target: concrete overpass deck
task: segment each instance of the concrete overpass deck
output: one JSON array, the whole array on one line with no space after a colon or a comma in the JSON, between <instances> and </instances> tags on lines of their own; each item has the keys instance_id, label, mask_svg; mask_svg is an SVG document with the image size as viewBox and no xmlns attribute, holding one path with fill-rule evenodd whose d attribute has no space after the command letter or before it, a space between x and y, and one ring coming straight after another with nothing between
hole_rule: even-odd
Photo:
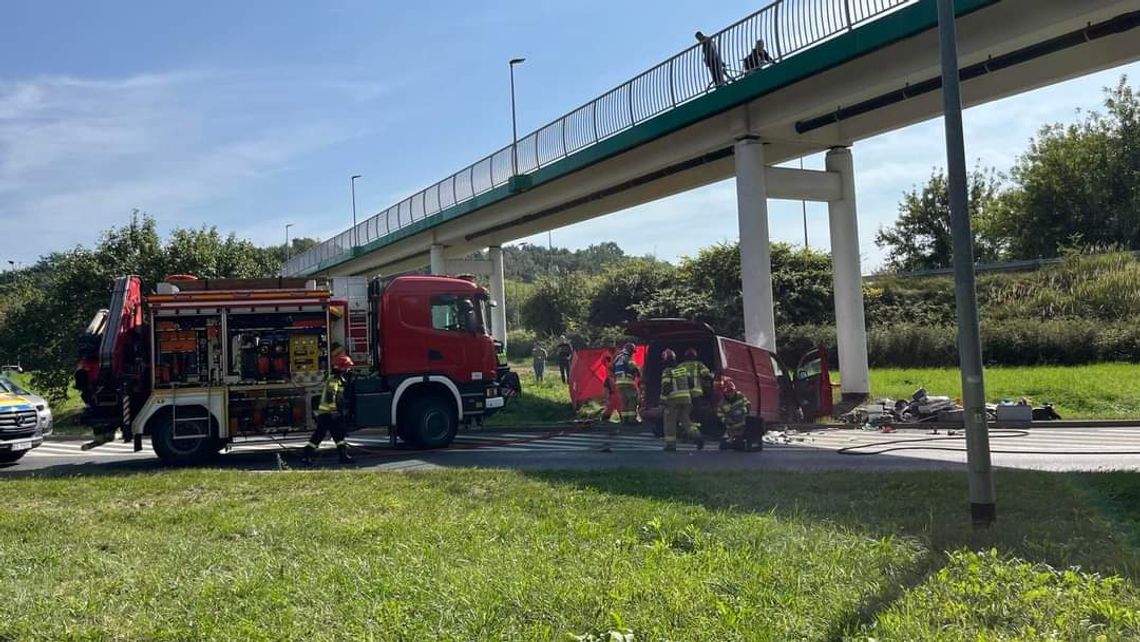
<instances>
[{"instance_id":1,"label":"concrete overpass deck","mask_svg":"<svg viewBox=\"0 0 1140 642\"><path fill-rule=\"evenodd\" d=\"M725 81L718 86L698 44L518 141L516 173L510 145L370 218L290 261L285 271L288 275L393 273L426 266L433 248L451 257L614 212L731 177L736 170L735 144L744 138L762 141L766 166L838 147L940 115L941 103L935 0L780 0L711 37L724 63ZM971 106L1140 59L1140 0L956 0L964 101ZM843 186L834 173L769 170L767 197L833 200ZM742 64L758 40L764 40L774 62L745 74Z\"/></svg>"}]
</instances>

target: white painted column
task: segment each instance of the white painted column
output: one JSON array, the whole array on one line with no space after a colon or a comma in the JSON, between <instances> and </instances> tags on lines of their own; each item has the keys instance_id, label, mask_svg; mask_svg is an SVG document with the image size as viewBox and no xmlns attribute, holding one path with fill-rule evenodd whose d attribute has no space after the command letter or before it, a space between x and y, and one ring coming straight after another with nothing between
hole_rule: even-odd
<instances>
[{"instance_id":1,"label":"white painted column","mask_svg":"<svg viewBox=\"0 0 1140 642\"><path fill-rule=\"evenodd\" d=\"M444 245L434 244L430 248L430 272L434 275L446 275L444 251Z\"/></svg>"},{"instance_id":2,"label":"white painted column","mask_svg":"<svg viewBox=\"0 0 1140 642\"><path fill-rule=\"evenodd\" d=\"M842 379L841 390L844 395L869 395L869 378L867 344L858 231L853 158L849 148L834 148L826 154L826 170L839 174L842 187L841 199L829 202L829 219L839 364Z\"/></svg>"},{"instance_id":3,"label":"white painted column","mask_svg":"<svg viewBox=\"0 0 1140 642\"><path fill-rule=\"evenodd\" d=\"M495 339L506 344L507 332L506 321L505 281L502 249L498 246L491 246L488 251L491 266L490 283L489 291L491 299L497 303L492 312L492 334Z\"/></svg>"},{"instance_id":4,"label":"white painted column","mask_svg":"<svg viewBox=\"0 0 1140 642\"><path fill-rule=\"evenodd\" d=\"M776 345L767 201L768 195L763 144L759 139L747 138L738 141L735 145L736 186L737 190L745 335L746 341L774 352Z\"/></svg>"}]
</instances>

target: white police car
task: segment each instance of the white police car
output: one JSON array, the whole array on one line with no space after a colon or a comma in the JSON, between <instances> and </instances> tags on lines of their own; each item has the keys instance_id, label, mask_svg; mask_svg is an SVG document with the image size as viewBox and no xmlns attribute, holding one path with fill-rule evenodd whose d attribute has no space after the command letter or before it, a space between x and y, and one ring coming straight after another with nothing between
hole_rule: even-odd
<instances>
[{"instance_id":1,"label":"white police car","mask_svg":"<svg viewBox=\"0 0 1140 642\"><path fill-rule=\"evenodd\" d=\"M0 464L12 463L18 460L32 449L42 444L44 436L51 434L53 418L50 408L45 400L23 389L8 378L0 375Z\"/></svg>"}]
</instances>

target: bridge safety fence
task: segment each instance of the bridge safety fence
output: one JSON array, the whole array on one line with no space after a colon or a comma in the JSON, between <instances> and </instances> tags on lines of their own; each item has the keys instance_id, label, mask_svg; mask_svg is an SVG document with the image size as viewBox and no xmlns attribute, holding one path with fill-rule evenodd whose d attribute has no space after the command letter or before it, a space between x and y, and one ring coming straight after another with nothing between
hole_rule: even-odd
<instances>
[{"instance_id":1,"label":"bridge safety fence","mask_svg":"<svg viewBox=\"0 0 1140 642\"><path fill-rule=\"evenodd\" d=\"M545 126L518 139L516 146L510 144L427 188L362 221L350 229L289 260L283 270L284 275L298 275L351 255L354 247L367 245L431 216L508 183L513 174L525 175L551 164L752 73L759 73L822 43L919 0L777 0L757 12L677 54ZM512 148L517 149L517 169L512 172Z\"/></svg>"}]
</instances>

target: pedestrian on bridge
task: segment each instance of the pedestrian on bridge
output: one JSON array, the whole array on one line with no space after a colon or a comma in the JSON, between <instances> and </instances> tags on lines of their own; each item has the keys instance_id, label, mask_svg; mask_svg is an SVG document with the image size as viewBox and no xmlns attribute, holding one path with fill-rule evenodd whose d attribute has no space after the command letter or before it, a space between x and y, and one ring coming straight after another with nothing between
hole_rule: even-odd
<instances>
[{"instance_id":1,"label":"pedestrian on bridge","mask_svg":"<svg viewBox=\"0 0 1140 642\"><path fill-rule=\"evenodd\" d=\"M744 69L745 73L750 73L763 67L775 63L775 61L767 50L764 39L759 39L750 53L743 61Z\"/></svg>"},{"instance_id":2,"label":"pedestrian on bridge","mask_svg":"<svg viewBox=\"0 0 1140 642\"><path fill-rule=\"evenodd\" d=\"M704 63L709 70L712 77L713 84L718 87L727 83L727 71L726 66L722 58L715 40L704 35L701 31L696 31L695 38L700 44Z\"/></svg>"}]
</instances>

